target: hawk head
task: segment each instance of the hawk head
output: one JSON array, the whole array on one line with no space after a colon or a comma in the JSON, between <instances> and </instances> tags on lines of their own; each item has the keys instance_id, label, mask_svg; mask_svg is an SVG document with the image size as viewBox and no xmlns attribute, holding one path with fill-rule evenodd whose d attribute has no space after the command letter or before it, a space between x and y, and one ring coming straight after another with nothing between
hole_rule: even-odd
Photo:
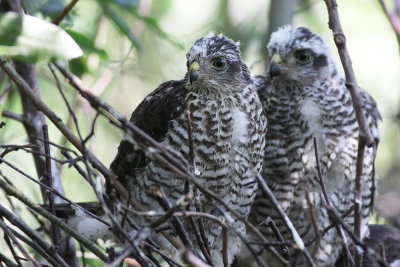
<instances>
[{"instance_id":1,"label":"hawk head","mask_svg":"<svg viewBox=\"0 0 400 267\"><path fill-rule=\"evenodd\" d=\"M331 56L329 48L323 38L304 27L296 28L289 26L285 26L272 34L270 41L267 47L269 51L271 65L270 66L270 76L273 80L301 83L313 83L315 80L330 76L336 72L335 65Z\"/></svg>"},{"instance_id":2,"label":"hawk head","mask_svg":"<svg viewBox=\"0 0 400 267\"><path fill-rule=\"evenodd\" d=\"M217 35L209 34L210 35L198 39L187 53L187 65L188 71L185 77L188 83L188 88L195 91L218 92L226 92L238 90L244 88L240 85L251 83L251 77L246 64L242 61L237 43L234 42L221 34Z\"/></svg>"}]
</instances>

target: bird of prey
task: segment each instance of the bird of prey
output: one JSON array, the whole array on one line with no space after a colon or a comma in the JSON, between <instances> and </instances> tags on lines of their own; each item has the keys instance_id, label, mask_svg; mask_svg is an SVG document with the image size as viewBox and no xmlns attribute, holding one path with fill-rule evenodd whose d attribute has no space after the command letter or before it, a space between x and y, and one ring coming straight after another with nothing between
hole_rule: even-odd
<instances>
[{"instance_id":1,"label":"bird of prey","mask_svg":"<svg viewBox=\"0 0 400 267\"><path fill-rule=\"evenodd\" d=\"M313 141L316 137L321 169L329 199L334 207L343 215L353 208L359 129L350 93L346 87L344 78L337 68L327 45L323 38L304 27L296 28L287 25L272 34L268 47L271 62L269 74L256 77L256 84L268 123L268 130L266 136L266 147L262 175L306 244L310 242L307 247L318 267L334 264L341 250L341 240L334 227L317 240L313 224L308 199L314 212L318 231L323 232L332 222L322 204L324 199L319 181ZM361 176L362 188L362 236L367 231L366 225L372 210L374 183L374 163L376 147L365 149L363 171ZM275 222L285 241L293 242L293 238L278 214L265 197L259 192L250 216L253 221L259 224L263 232L271 238L275 237L265 220L269 217ZM379 138L377 123L381 118L375 101L367 92L361 89L364 111L370 128L377 144ZM289 251L297 266L306 266L305 257L294 251ZM346 217L345 222L353 226L353 214ZM277 262L270 266L280 266Z\"/></svg>"},{"instance_id":2,"label":"bird of prey","mask_svg":"<svg viewBox=\"0 0 400 267\"><path fill-rule=\"evenodd\" d=\"M190 138L193 148L194 173L202 184L216 193L234 210L247 218L258 187L254 176L261 171L265 144L266 120L262 113L262 105L259 100L256 89L247 67L242 61L237 44L224 36L211 34L197 40L187 54L187 72L184 79L165 82L145 98L133 113L130 120L156 140L181 153L189 162L191 157ZM146 209L160 211L160 207L150 193L152 185L160 185L170 201L174 202L186 194L185 180L160 162L153 160L135 147L129 138L125 137L120 144L117 155L111 165L112 171L118 175L120 181L130 192L132 197L142 204ZM221 253L222 247L221 227L208 220L203 220L205 229L215 266L223 266ZM234 231L245 233L245 226L240 222L234 222L234 229L229 229L229 238L228 259L230 263L238 251L241 243ZM203 211L219 217L225 221L211 197L200 194ZM183 220L183 224L195 242L189 223ZM190 111L190 121L186 114ZM191 137L189 133L189 123L191 127Z\"/></svg>"}]
</instances>

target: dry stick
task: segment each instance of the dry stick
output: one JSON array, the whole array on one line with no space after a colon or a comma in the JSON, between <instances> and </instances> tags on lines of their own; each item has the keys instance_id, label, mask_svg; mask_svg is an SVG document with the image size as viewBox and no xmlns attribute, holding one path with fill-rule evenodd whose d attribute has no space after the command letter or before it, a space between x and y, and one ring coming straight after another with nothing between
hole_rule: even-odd
<instances>
[{"instance_id":1,"label":"dry stick","mask_svg":"<svg viewBox=\"0 0 400 267\"><path fill-rule=\"evenodd\" d=\"M358 238L354 233L350 226L345 223L338 212L333 207L329 206L324 203L322 203L327 210L330 217L333 220L338 224L343 227L343 228L348 234L355 244L359 246L366 252L366 256L372 261L371 257L374 257L378 262L381 266L388 267L389 265L376 251L368 247L368 245L363 241Z\"/></svg>"},{"instance_id":2,"label":"dry stick","mask_svg":"<svg viewBox=\"0 0 400 267\"><path fill-rule=\"evenodd\" d=\"M358 152L356 164L356 178L355 182L354 203L354 232L356 236L360 239L362 238L361 234L362 220L362 191L361 178L363 170L363 162L365 149L365 145L363 142L362 138L360 138L358 144ZM356 266L362 266L362 253L355 249L355 256Z\"/></svg>"},{"instance_id":3,"label":"dry stick","mask_svg":"<svg viewBox=\"0 0 400 267\"><path fill-rule=\"evenodd\" d=\"M316 266L302 239L295 228L293 224L287 215L280 206L278 201L265 181L263 177L259 174L257 174L256 178L260 186L262 191L267 197L270 202L274 207L283 221L286 226L289 230L292 236L294 241L300 250L305 256L310 266Z\"/></svg>"},{"instance_id":4,"label":"dry stick","mask_svg":"<svg viewBox=\"0 0 400 267\"><path fill-rule=\"evenodd\" d=\"M5 234L10 237L13 242L18 248L25 256L28 260L32 262L33 265L37 267L41 267L41 264L31 255L17 239L14 234L13 234L5 223L1 220L0 221L0 226Z\"/></svg>"},{"instance_id":5,"label":"dry stick","mask_svg":"<svg viewBox=\"0 0 400 267\"><path fill-rule=\"evenodd\" d=\"M5 110L2 111L2 116L6 118L8 118L18 121L22 123L25 123L26 121L25 117L23 115L15 113Z\"/></svg>"},{"instance_id":6,"label":"dry stick","mask_svg":"<svg viewBox=\"0 0 400 267\"><path fill-rule=\"evenodd\" d=\"M364 111L363 110L363 105L354 71L352 66L352 62L347 49L346 44L346 39L342 29L339 17L336 0L324 0L326 4L329 17L329 28L332 30L335 44L336 44L345 74L346 80L346 88L350 91L357 120L359 127L359 136L363 139L365 144L369 147L373 146L375 142L367 123Z\"/></svg>"},{"instance_id":7,"label":"dry stick","mask_svg":"<svg viewBox=\"0 0 400 267\"><path fill-rule=\"evenodd\" d=\"M37 232L32 229L13 213L0 204L0 215L7 219L8 221L19 229L23 232L36 244L42 249L45 251L54 258L56 263L55 266L68 266L58 253L52 248L50 244L41 237ZM47 259L50 263L51 263L49 259Z\"/></svg>"},{"instance_id":8,"label":"dry stick","mask_svg":"<svg viewBox=\"0 0 400 267\"><path fill-rule=\"evenodd\" d=\"M69 267L66 263L62 264L59 262L58 262L53 258L42 248L36 243L26 237L15 230L11 228L8 228L15 236L23 242L34 250L39 254L43 256L50 264L54 266L58 266ZM53 247L49 248L52 249L53 249Z\"/></svg>"},{"instance_id":9,"label":"dry stick","mask_svg":"<svg viewBox=\"0 0 400 267\"><path fill-rule=\"evenodd\" d=\"M166 219L171 219L171 223L176 233L180 238L185 246L186 247L191 250L197 255L195 256L200 256L196 250L195 249L189 237L189 236L182 223L179 219L173 216L172 217L173 212L177 209L176 207L182 206L184 205L184 201L177 201L174 207L171 204L161 187L157 185L153 185L150 190L152 194L156 199L160 205L164 210L168 216L169 218L163 217Z\"/></svg>"},{"instance_id":10,"label":"dry stick","mask_svg":"<svg viewBox=\"0 0 400 267\"><path fill-rule=\"evenodd\" d=\"M206 238L204 226L200 217L198 221L200 226L198 228L195 221L191 216L190 221L191 225L195 234L196 239L199 247L203 254L207 262L211 265L213 263L207 238ZM189 158L192 165L192 170L195 175L198 175L196 167L194 151L194 146L192 136L191 114L190 105L186 111L186 115L188 124L187 133L188 131L189 153ZM197 199L198 192L197 187L193 189L195 196L195 202L198 202L198 205L195 204L195 209L199 205L201 205L198 197ZM223 255L227 255L227 250L223 249ZM228 262L224 262L224 266L227 266ZM190 209L190 206L188 204L187 209ZM228 257L224 256L223 258L225 259ZM222 246L225 248L228 246ZM202 210L197 210L200 211Z\"/></svg>"},{"instance_id":11,"label":"dry stick","mask_svg":"<svg viewBox=\"0 0 400 267\"><path fill-rule=\"evenodd\" d=\"M379 0L379 2L381 6L391 25L396 34L397 39L398 41L399 46L400 44L400 18L398 14L389 11L386 6L384 0Z\"/></svg>"},{"instance_id":12,"label":"dry stick","mask_svg":"<svg viewBox=\"0 0 400 267\"><path fill-rule=\"evenodd\" d=\"M0 179L0 186L8 195L13 196L19 200L30 208L50 221L57 224L58 226L68 234L74 237L77 241L82 243L87 249L91 251L102 260L107 263L108 258L94 243L82 236L70 227L64 222L60 219L54 216L54 215L42 208L37 204L28 199L25 195L14 187L4 181Z\"/></svg>"},{"instance_id":13,"label":"dry stick","mask_svg":"<svg viewBox=\"0 0 400 267\"><path fill-rule=\"evenodd\" d=\"M79 0L71 0L71 2L66 6L52 23L56 25L58 25L63 19L71 10L76 4Z\"/></svg>"},{"instance_id":14,"label":"dry stick","mask_svg":"<svg viewBox=\"0 0 400 267\"><path fill-rule=\"evenodd\" d=\"M0 157L0 163L4 163L27 178L33 182L36 183L49 192L51 192L67 202L73 206L80 209L82 211L88 215L107 225L109 225L109 224L94 214L89 211L85 209L81 206L70 200L53 189L52 189L46 185L38 181L21 170L7 161Z\"/></svg>"},{"instance_id":15,"label":"dry stick","mask_svg":"<svg viewBox=\"0 0 400 267\"><path fill-rule=\"evenodd\" d=\"M315 212L314 207L311 202L310 195L309 197L309 193L306 189L306 200L309 208L310 214L312 221L313 229L314 227L316 246L315 244L315 249L312 253L314 254L318 247L319 247L321 238L321 234L319 231L316 216ZM311 245L311 242L310 243ZM307 246L307 243L306 244Z\"/></svg>"},{"instance_id":16,"label":"dry stick","mask_svg":"<svg viewBox=\"0 0 400 267\"><path fill-rule=\"evenodd\" d=\"M319 179L319 183L321 187L325 201L329 207L333 207L331 204L326 188L322 174L321 168L320 165L317 141L316 137L314 136L313 140L314 144L315 155L318 175ZM351 255L349 248L347 239L343 231L343 228L339 225L335 224L338 234L342 240L344 244L345 252L345 257L346 257L345 261L347 262L350 260L352 260Z\"/></svg>"},{"instance_id":17,"label":"dry stick","mask_svg":"<svg viewBox=\"0 0 400 267\"><path fill-rule=\"evenodd\" d=\"M339 17L336 0L324 0L326 4L329 17L329 26L333 33L335 43L337 47L344 71L346 79L346 88L350 91L357 120L359 127L359 134L358 155L361 155L361 152L364 152L364 146L366 145L370 147L374 146L375 142L367 123L365 114L363 109L363 105L354 71L352 66L352 62L346 47L346 39L342 29ZM361 213L357 209L360 207L355 207L355 230L358 235L361 231ZM356 177L356 184L360 182L362 170L362 162L363 156L361 156L361 164L357 164ZM356 249L355 253L356 259L356 267L362 265L362 256ZM355 195L361 194L361 192L356 192ZM360 161L358 156L357 163Z\"/></svg>"},{"instance_id":18,"label":"dry stick","mask_svg":"<svg viewBox=\"0 0 400 267\"><path fill-rule=\"evenodd\" d=\"M197 220L197 222L199 226L200 233L205 246L206 250L209 255L211 255L211 252L207 236L206 237L204 225L203 221L201 217L200 216ZM197 212L203 212L202 207L200 199L199 191L196 187L194 190L194 197L195 207Z\"/></svg>"},{"instance_id":19,"label":"dry stick","mask_svg":"<svg viewBox=\"0 0 400 267\"><path fill-rule=\"evenodd\" d=\"M266 220L267 223L272 230L275 235L280 242L284 244L286 242L283 237L278 228L274 222L271 218L272 217L268 217ZM282 254L285 259L288 260L290 259L290 255L288 247L286 245L282 245Z\"/></svg>"},{"instance_id":20,"label":"dry stick","mask_svg":"<svg viewBox=\"0 0 400 267\"><path fill-rule=\"evenodd\" d=\"M52 190L48 192L48 196L50 211L55 217L56 211L55 212L54 194L52 193L53 189L53 181L51 165L50 150L49 144L48 142L44 142L45 147L44 148L46 156L46 162L45 160L46 168L46 172L44 176L46 179L44 180L44 184L46 184ZM56 249L59 244L59 237L60 235L58 227L53 222L51 225L52 229L52 233L53 243ZM48 132L48 128L46 124L42 126L43 134L43 139L45 140L49 140Z\"/></svg>"},{"instance_id":21,"label":"dry stick","mask_svg":"<svg viewBox=\"0 0 400 267\"><path fill-rule=\"evenodd\" d=\"M153 251L158 254L171 266L173 265L178 267L182 267L184 266L180 264L172 259L160 249L146 242L144 242L144 245Z\"/></svg>"},{"instance_id":22,"label":"dry stick","mask_svg":"<svg viewBox=\"0 0 400 267\"><path fill-rule=\"evenodd\" d=\"M383 260L386 261L386 256L384 243L380 243L379 246L380 253Z\"/></svg>"},{"instance_id":23,"label":"dry stick","mask_svg":"<svg viewBox=\"0 0 400 267\"><path fill-rule=\"evenodd\" d=\"M0 251L0 262L4 262L5 263L7 267L16 267L19 266L14 263L2 253Z\"/></svg>"},{"instance_id":24,"label":"dry stick","mask_svg":"<svg viewBox=\"0 0 400 267\"><path fill-rule=\"evenodd\" d=\"M10 239L7 235L3 233L4 234L4 238L6 243L10 250L14 259L19 267L22 267L22 264L20 258L15 250L14 246L12 244Z\"/></svg>"},{"instance_id":25,"label":"dry stick","mask_svg":"<svg viewBox=\"0 0 400 267\"><path fill-rule=\"evenodd\" d=\"M182 260L187 263L192 267L210 267L210 266L202 261L196 256L194 255L190 249L186 249L184 253L182 255Z\"/></svg>"}]
</instances>

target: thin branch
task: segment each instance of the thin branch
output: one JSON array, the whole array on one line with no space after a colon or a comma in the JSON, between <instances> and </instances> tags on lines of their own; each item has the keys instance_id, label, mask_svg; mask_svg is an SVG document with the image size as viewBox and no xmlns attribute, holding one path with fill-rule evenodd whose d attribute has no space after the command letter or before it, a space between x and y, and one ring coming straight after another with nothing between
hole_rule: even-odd
<instances>
[{"instance_id":1,"label":"thin branch","mask_svg":"<svg viewBox=\"0 0 400 267\"><path fill-rule=\"evenodd\" d=\"M64 18L72 9L76 4L79 0L71 0L71 2L66 6L52 23L56 25L58 25Z\"/></svg>"},{"instance_id":2,"label":"thin branch","mask_svg":"<svg viewBox=\"0 0 400 267\"><path fill-rule=\"evenodd\" d=\"M60 256L54 249L51 249L51 245L40 236L37 232L32 229L27 225L19 218L12 212L5 208L4 206L0 205L0 215L7 219L8 221L19 229L23 232L30 238L34 241L35 244L45 251L54 258L57 264L56 265L64 266L68 266Z\"/></svg>"},{"instance_id":3,"label":"thin branch","mask_svg":"<svg viewBox=\"0 0 400 267\"><path fill-rule=\"evenodd\" d=\"M368 247L368 245L363 241L358 238L354 233L350 226L345 223L338 212L334 208L323 204L324 206L327 210L330 217L333 220L343 228L347 233L354 243L362 248L366 253L365 255L370 258L370 257L374 257L378 262L381 266L388 267L389 265L376 251Z\"/></svg>"},{"instance_id":4,"label":"thin branch","mask_svg":"<svg viewBox=\"0 0 400 267\"><path fill-rule=\"evenodd\" d=\"M318 175L319 180L318 180L323 193L325 202L326 202L327 206L332 207L326 188L322 174L321 168L320 165L317 141L315 135L313 139L314 145L315 156L316 160L316 164ZM339 236L342 239L345 251L345 260L346 262L352 259L348 244L348 242L346 237L341 226L336 224L335 226Z\"/></svg>"},{"instance_id":5,"label":"thin branch","mask_svg":"<svg viewBox=\"0 0 400 267\"><path fill-rule=\"evenodd\" d=\"M6 118L8 118L18 121L22 123L25 123L26 121L25 117L23 115L11 112L12 111L3 110L2 112L2 116Z\"/></svg>"},{"instance_id":6,"label":"thin branch","mask_svg":"<svg viewBox=\"0 0 400 267\"><path fill-rule=\"evenodd\" d=\"M28 260L32 262L33 265L37 267L41 267L41 264L31 255L17 239L7 226L1 219L0 221L0 226L4 232L8 237L10 237L13 242L18 248L25 256Z\"/></svg>"},{"instance_id":7,"label":"thin branch","mask_svg":"<svg viewBox=\"0 0 400 267\"><path fill-rule=\"evenodd\" d=\"M55 189L53 189L53 181L51 164L50 149L49 144L48 142L44 142L45 147L44 148L46 156L46 162L45 160L46 167L46 171L45 175L44 184L46 184L52 190L48 192L48 200L50 208L50 212L55 216L55 211L54 194L51 192ZM53 244L56 248L57 247L59 243L59 235L60 235L58 227L53 222L51 226L52 228L52 232ZM43 134L43 139L45 140L49 140L48 132L48 128L46 124L42 126Z\"/></svg>"},{"instance_id":8,"label":"thin branch","mask_svg":"<svg viewBox=\"0 0 400 267\"><path fill-rule=\"evenodd\" d=\"M328 12L329 18L329 26L333 33L335 43L337 47L341 62L345 73L346 81L346 88L350 91L357 120L359 127L359 136L363 139L365 144L369 147L373 146L375 142L368 125L366 119L365 113L363 109L363 102L361 98L359 89L353 68L351 59L348 52L346 45L346 39L342 29L339 17L336 0L324 0L326 4Z\"/></svg>"},{"instance_id":9,"label":"thin branch","mask_svg":"<svg viewBox=\"0 0 400 267\"><path fill-rule=\"evenodd\" d=\"M56 224L68 234L72 236L89 250L91 251L102 260L107 263L108 258L94 243L82 236L70 227L63 221L41 207L27 198L23 193L18 190L13 186L0 179L0 186L8 195L13 196L22 202L33 210L47 219L52 222Z\"/></svg>"},{"instance_id":10,"label":"thin branch","mask_svg":"<svg viewBox=\"0 0 400 267\"><path fill-rule=\"evenodd\" d=\"M298 233L290 219L283 210L279 204L278 200L276 198L269 187L268 186L263 177L262 178L260 174L257 174L256 177L262 191L267 197L270 202L278 213L281 218L286 226L289 230L292 236L294 241L297 245L299 250L303 253L309 265L314 267L316 266L302 239Z\"/></svg>"}]
</instances>

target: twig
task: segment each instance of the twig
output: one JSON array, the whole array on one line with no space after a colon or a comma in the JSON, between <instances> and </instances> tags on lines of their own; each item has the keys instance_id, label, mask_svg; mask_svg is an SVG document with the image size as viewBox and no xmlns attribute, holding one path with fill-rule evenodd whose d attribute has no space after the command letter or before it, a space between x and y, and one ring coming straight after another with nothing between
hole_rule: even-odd
<instances>
[{"instance_id":1,"label":"twig","mask_svg":"<svg viewBox=\"0 0 400 267\"><path fill-rule=\"evenodd\" d=\"M384 0L379 0L379 2L381 6L391 25L396 35L398 43L399 46L400 44L400 15L394 12L390 12L387 8L385 4Z\"/></svg>"},{"instance_id":2,"label":"twig","mask_svg":"<svg viewBox=\"0 0 400 267\"><path fill-rule=\"evenodd\" d=\"M302 239L295 228L293 224L290 220L279 204L278 200L276 198L269 187L268 186L263 177L262 178L260 174L257 174L256 178L259 184L262 191L267 197L276 210L286 226L289 230L292 236L294 241L298 247L299 249L304 255L309 265L314 267L316 266Z\"/></svg>"},{"instance_id":3,"label":"twig","mask_svg":"<svg viewBox=\"0 0 400 267\"><path fill-rule=\"evenodd\" d=\"M193 245L190 239L188 234L185 229L181 221L177 218L173 216L172 217L173 213L177 208L177 207L187 205L183 201L183 199L179 201L179 199L173 207L167 198L161 187L157 185L153 185L151 188L151 192L152 194L156 199L162 208L166 211L166 215L170 215L171 221L172 226L173 226L176 233L180 238L185 246L186 247L192 251L198 256L198 252L196 251L195 250ZM170 213L171 209L173 211ZM167 217L163 218L167 219Z\"/></svg>"},{"instance_id":4,"label":"twig","mask_svg":"<svg viewBox=\"0 0 400 267\"><path fill-rule=\"evenodd\" d=\"M316 166L319 180L318 180L323 193L325 202L326 202L327 206L332 207L326 188L322 174L321 168L320 165L318 149L317 140L315 136L314 136L313 140L314 144L314 148L316 161ZM336 224L335 226L340 237L342 239L345 251L345 261L347 262L352 259L348 244L347 238L346 237L341 226Z\"/></svg>"},{"instance_id":5,"label":"twig","mask_svg":"<svg viewBox=\"0 0 400 267\"><path fill-rule=\"evenodd\" d=\"M354 233L350 226L345 223L338 212L332 207L328 206L324 202L323 205L327 210L330 217L333 220L338 224L340 224L347 233L354 243L359 246L366 252L366 256L369 257L373 257L377 260L379 264L385 267L389 266L387 262L374 250L368 247L366 243L358 238Z\"/></svg>"},{"instance_id":6,"label":"twig","mask_svg":"<svg viewBox=\"0 0 400 267\"><path fill-rule=\"evenodd\" d=\"M203 221L201 217L200 216L197 220L199 227L200 234L206 249L211 258L211 251L209 245L208 239L205 233L205 230ZM196 187L194 190L194 196L195 194L194 200L195 208L197 212L202 212L202 206L201 204L199 191Z\"/></svg>"},{"instance_id":7,"label":"twig","mask_svg":"<svg viewBox=\"0 0 400 267\"><path fill-rule=\"evenodd\" d=\"M2 111L2 116L8 118L24 123L26 122L26 120L24 116L20 114L15 113L5 110Z\"/></svg>"},{"instance_id":8,"label":"twig","mask_svg":"<svg viewBox=\"0 0 400 267\"><path fill-rule=\"evenodd\" d=\"M1 220L0 221L0 227L3 229L4 233L5 234L11 238L13 242L18 248L25 256L30 261L31 261L33 265L37 267L41 267L41 264L31 255L17 239L14 234L10 231L5 223Z\"/></svg>"},{"instance_id":9,"label":"twig","mask_svg":"<svg viewBox=\"0 0 400 267\"><path fill-rule=\"evenodd\" d=\"M19 266L14 263L2 253L0 251L0 262L4 262L5 263L7 267L16 267Z\"/></svg>"},{"instance_id":10,"label":"twig","mask_svg":"<svg viewBox=\"0 0 400 267\"><path fill-rule=\"evenodd\" d=\"M50 151L49 143L48 142L44 142L46 158L45 165L46 163L46 170L44 184L46 184L52 190L48 192L48 199L50 210L51 213L55 216L55 212L54 194L51 192L55 189L53 189L53 181L51 164ZM52 232L53 244L57 249L57 247L59 243L59 230L57 226L53 222L52 225ZM44 140L49 140L48 132L48 128L46 124L42 126Z\"/></svg>"},{"instance_id":11,"label":"twig","mask_svg":"<svg viewBox=\"0 0 400 267\"><path fill-rule=\"evenodd\" d=\"M358 144L358 150L356 168L356 176L354 192L354 232L356 236L360 239L362 238L361 234L362 222L362 208L363 210L362 201L362 191L361 178L363 170L363 163L365 148L362 138L360 138ZM362 267L362 254L356 248L355 252L355 256L356 266Z\"/></svg>"},{"instance_id":12,"label":"twig","mask_svg":"<svg viewBox=\"0 0 400 267\"><path fill-rule=\"evenodd\" d=\"M0 205L0 215L7 219L10 223L14 225L23 232L34 241L34 243L49 254L55 259L56 265L64 266L68 266L60 256L54 249L52 249L50 244L46 241L35 231L28 226L19 218L14 215L11 211L7 210L4 206ZM46 259L50 262L52 260Z\"/></svg>"},{"instance_id":13,"label":"twig","mask_svg":"<svg viewBox=\"0 0 400 267\"><path fill-rule=\"evenodd\" d=\"M63 19L71 10L76 4L79 0L71 0L71 1L62 11L57 17L58 18L54 19L52 23L56 25L58 25Z\"/></svg>"},{"instance_id":14,"label":"twig","mask_svg":"<svg viewBox=\"0 0 400 267\"><path fill-rule=\"evenodd\" d=\"M369 147L373 146L375 142L367 123L365 114L363 108L363 103L360 94L359 89L353 68L351 59L348 52L346 45L346 39L342 29L337 8L336 0L324 0L326 4L328 12L329 18L329 28L332 30L335 44L336 44L345 74L346 80L346 88L350 91L354 108L356 115L357 120L359 127L359 136L363 139L365 144Z\"/></svg>"},{"instance_id":15,"label":"twig","mask_svg":"<svg viewBox=\"0 0 400 267\"><path fill-rule=\"evenodd\" d=\"M13 257L19 267L22 267L22 264L20 258L15 250L14 246L12 244L9 236L4 233L3 232L4 236L4 239L7 245L10 250Z\"/></svg>"},{"instance_id":16,"label":"twig","mask_svg":"<svg viewBox=\"0 0 400 267\"><path fill-rule=\"evenodd\" d=\"M91 251L102 260L107 263L108 258L95 244L84 237L71 228L64 222L58 218L35 203L31 201L22 193L14 187L8 184L0 179L0 186L8 195L13 196L38 213L50 221L56 224L68 234L72 236L89 250Z\"/></svg>"},{"instance_id":17,"label":"twig","mask_svg":"<svg viewBox=\"0 0 400 267\"><path fill-rule=\"evenodd\" d=\"M182 255L182 260L188 264L192 267L210 267L210 266L202 261L197 257L188 249L186 249L184 253Z\"/></svg>"},{"instance_id":18,"label":"twig","mask_svg":"<svg viewBox=\"0 0 400 267\"><path fill-rule=\"evenodd\" d=\"M172 259L166 254L163 251L156 247L146 242L144 242L144 245L149 248L153 251L158 254L171 266L183 267L182 265Z\"/></svg>"},{"instance_id":19,"label":"twig","mask_svg":"<svg viewBox=\"0 0 400 267\"><path fill-rule=\"evenodd\" d=\"M310 214L312 220L312 224L314 229L315 235L315 239L316 243L315 250L319 247L320 242L321 238L321 235L318 228L317 219L315 213L314 207L311 202L311 201L308 190L307 192L306 190L306 200L309 208ZM314 251L313 251L314 254L316 252Z\"/></svg>"},{"instance_id":20,"label":"twig","mask_svg":"<svg viewBox=\"0 0 400 267\"><path fill-rule=\"evenodd\" d=\"M284 244L286 242L283 237L278 228L274 222L271 218L272 217L268 217L266 220L267 223L272 230L275 235L280 242ZM290 259L290 255L288 247L286 245L282 245L282 255L283 255L285 259L289 260Z\"/></svg>"}]
</instances>

